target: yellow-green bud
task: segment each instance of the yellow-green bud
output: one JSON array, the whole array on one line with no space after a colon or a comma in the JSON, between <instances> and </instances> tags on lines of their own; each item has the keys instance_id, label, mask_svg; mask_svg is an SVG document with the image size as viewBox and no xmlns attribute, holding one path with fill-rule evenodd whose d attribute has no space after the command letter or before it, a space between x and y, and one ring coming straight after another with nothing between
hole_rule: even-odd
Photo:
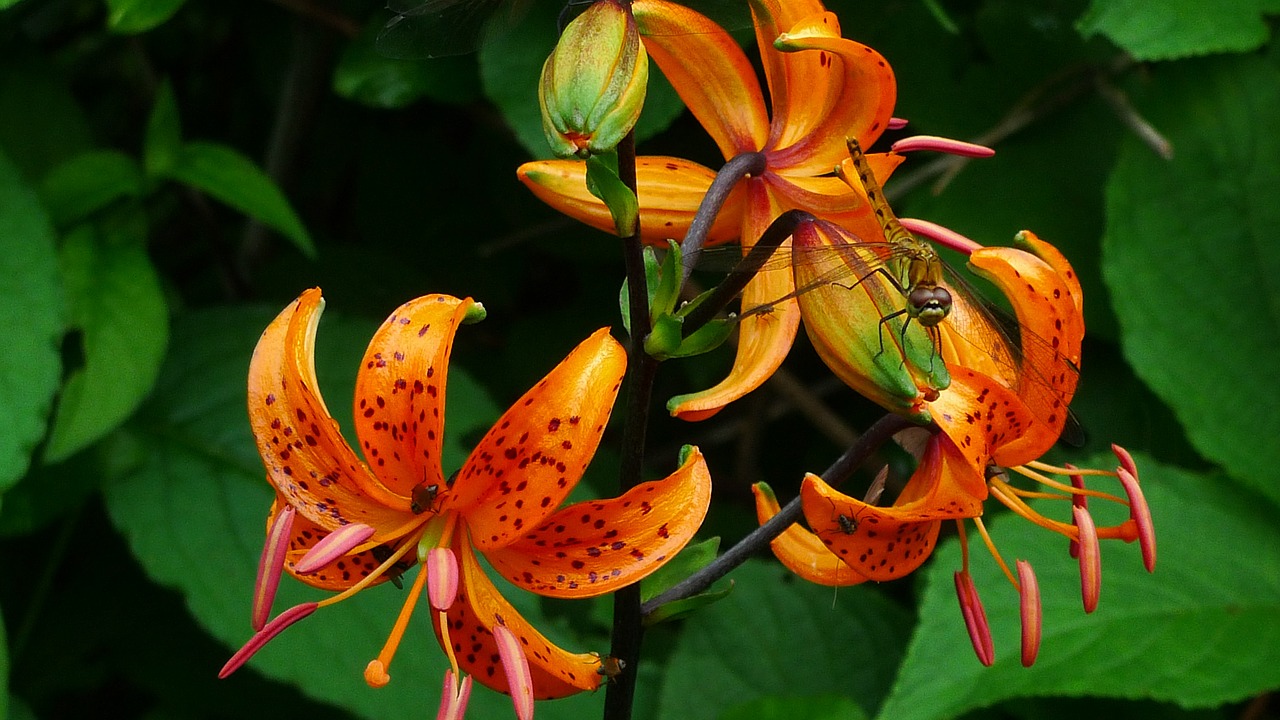
<instances>
[{"instance_id":1,"label":"yellow-green bud","mask_svg":"<svg viewBox=\"0 0 1280 720\"><path fill-rule=\"evenodd\" d=\"M648 80L648 58L635 21L628 7L618 0L598 0L568 25L543 67L539 97L545 133L554 153L559 157L582 156L611 151L634 126L643 105Z\"/></svg>"}]
</instances>

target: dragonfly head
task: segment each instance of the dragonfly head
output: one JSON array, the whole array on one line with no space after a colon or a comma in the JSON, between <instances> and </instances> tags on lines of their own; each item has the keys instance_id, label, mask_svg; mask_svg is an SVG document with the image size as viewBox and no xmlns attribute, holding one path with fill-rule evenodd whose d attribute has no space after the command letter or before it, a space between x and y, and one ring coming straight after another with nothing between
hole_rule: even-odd
<instances>
[{"instance_id":1,"label":"dragonfly head","mask_svg":"<svg viewBox=\"0 0 1280 720\"><path fill-rule=\"evenodd\" d=\"M950 312L952 304L951 294L946 288L935 285L917 285L908 293L907 302L908 315L916 320L925 327L935 327L944 320Z\"/></svg>"}]
</instances>

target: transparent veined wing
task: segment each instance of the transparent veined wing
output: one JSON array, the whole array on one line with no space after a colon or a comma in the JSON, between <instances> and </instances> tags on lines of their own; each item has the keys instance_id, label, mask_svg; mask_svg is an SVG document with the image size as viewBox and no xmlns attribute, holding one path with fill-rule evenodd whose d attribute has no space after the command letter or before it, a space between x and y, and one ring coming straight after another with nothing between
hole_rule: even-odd
<instances>
[{"instance_id":1,"label":"transparent veined wing","mask_svg":"<svg viewBox=\"0 0 1280 720\"><path fill-rule=\"evenodd\" d=\"M1078 357L1069 357L1059 350L1060 343L1047 339L1022 323L1006 309L987 300L973 285L940 257L926 242L852 242L847 244L799 247L781 246L760 267L760 272L786 272L809 277L792 292L756 306L739 308L739 318L771 312L778 304L833 284L851 291L875 275L881 278L899 294L892 304L886 304L878 321L880 333L891 332L886 320L901 316L907 320L897 326L902 333L913 320L929 327L939 356L968 365L977 365L976 357L986 362L985 372L1028 399L1033 411L1052 426L1064 422L1062 417L1048 417L1058 411L1066 418L1060 439L1070 445L1083 445L1083 431L1065 406L1078 381ZM949 298L944 316L931 323L912 308L913 277L919 278L921 264L931 266L941 279L937 282ZM738 246L702 249L696 263L700 270L735 273L746 272L737 267L744 255ZM814 271L797 273L798 268Z\"/></svg>"},{"instance_id":2,"label":"transparent veined wing","mask_svg":"<svg viewBox=\"0 0 1280 720\"><path fill-rule=\"evenodd\" d=\"M514 29L528 13L530 3L537 2L556 2L561 8L558 21L561 28L591 4L590 0L506 0L389 0L387 7L392 16L377 37L375 45L379 52L388 57L402 59L422 59L465 54L476 50L492 39ZM751 26L751 16L747 0L687 0L681 3L706 15L726 29L735 30Z\"/></svg>"}]
</instances>

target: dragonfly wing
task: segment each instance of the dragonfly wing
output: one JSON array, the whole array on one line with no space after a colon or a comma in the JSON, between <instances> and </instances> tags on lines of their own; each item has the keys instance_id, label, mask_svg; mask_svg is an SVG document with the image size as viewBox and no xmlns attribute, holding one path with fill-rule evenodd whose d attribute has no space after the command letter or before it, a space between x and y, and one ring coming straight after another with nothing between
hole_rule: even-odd
<instances>
[{"instance_id":1,"label":"dragonfly wing","mask_svg":"<svg viewBox=\"0 0 1280 720\"><path fill-rule=\"evenodd\" d=\"M400 59L422 59L466 54L479 48L489 36L509 28L518 16L525 3L515 0L391 0L388 7L396 15L390 19L379 34L375 42L376 49L385 56Z\"/></svg>"}]
</instances>

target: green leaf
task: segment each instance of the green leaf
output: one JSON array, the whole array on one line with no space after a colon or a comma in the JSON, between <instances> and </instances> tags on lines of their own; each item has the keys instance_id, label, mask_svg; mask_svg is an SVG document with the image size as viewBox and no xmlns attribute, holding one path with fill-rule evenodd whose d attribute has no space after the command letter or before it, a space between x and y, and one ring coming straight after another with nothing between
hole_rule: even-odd
<instances>
[{"instance_id":1,"label":"green leaf","mask_svg":"<svg viewBox=\"0 0 1280 720\"><path fill-rule=\"evenodd\" d=\"M1140 61L1162 60L1224 52L1247 52L1261 47L1268 40L1269 30L1262 16L1267 4L1262 0L1220 0L1211 4L1197 0L1164 0L1158 3L1147 0L1093 0L1087 11L1077 22L1077 29L1086 37L1102 34Z\"/></svg>"},{"instance_id":2,"label":"green leaf","mask_svg":"<svg viewBox=\"0 0 1280 720\"><path fill-rule=\"evenodd\" d=\"M620 237L627 237L633 235L638 222L638 201L636 195L618 176L616 166L616 155L611 153L606 156L593 155L586 160L587 167L586 180L589 192L604 202L609 209L615 226L615 233Z\"/></svg>"},{"instance_id":3,"label":"green leaf","mask_svg":"<svg viewBox=\"0 0 1280 720\"><path fill-rule=\"evenodd\" d=\"M762 697L740 705L719 715L719 720L793 720L799 718L806 720L864 720L867 716L865 711L850 698L838 695L796 696L763 696Z\"/></svg>"},{"instance_id":4,"label":"green leaf","mask_svg":"<svg viewBox=\"0 0 1280 720\"><path fill-rule=\"evenodd\" d=\"M4 417L5 429L0 434L0 493L18 480L27 470L33 448L45 436L47 419L61 375L60 339L64 329L65 311L59 276L54 231L32 188L25 183L14 163L0 150L0 327L5 328L0 348L0 416Z\"/></svg>"},{"instance_id":5,"label":"green leaf","mask_svg":"<svg viewBox=\"0 0 1280 720\"><path fill-rule=\"evenodd\" d=\"M333 86L337 94L348 99L371 107L392 109L404 107L423 98L454 105L461 105L473 102L480 97L479 71L473 57L459 56L421 60L404 60L388 58L375 49L374 40L385 23L385 16L380 13L375 22L369 24L360 35L346 46L334 71Z\"/></svg>"},{"instance_id":6,"label":"green leaf","mask_svg":"<svg viewBox=\"0 0 1280 720\"><path fill-rule=\"evenodd\" d=\"M232 308L187 314L175 322L173 349L152 400L118 438L112 455L117 458L104 490L108 511L150 577L183 594L194 618L231 651L250 638L249 613L257 563L264 538L264 521L274 493L266 482L245 414L247 368L255 344L276 311ZM367 718L421 716L436 706L445 659L436 646L425 611L416 614L391 671L392 683L375 691L363 683L363 668L379 651L406 596L388 583L331 607L288 629L257 655L249 666L226 681L226 692L237 692L241 674L256 670L275 679L297 685L308 696L334 703ZM351 320L327 312L318 330L316 364L320 387L332 408L351 408L355 372L377 323ZM444 465L456 468L467 456L466 438L474 437L498 415L497 409L463 369L453 366L449 373ZM507 717L511 711L510 698L477 687L471 699L472 717ZM588 696L546 704L546 717L582 717L599 696ZM527 617L554 638L560 629L542 619L536 596L515 592L509 597ZM286 577L275 606L277 612L298 602L324 596ZM337 418L347 429L352 426L349 409Z\"/></svg>"},{"instance_id":7,"label":"green leaf","mask_svg":"<svg viewBox=\"0 0 1280 720\"><path fill-rule=\"evenodd\" d=\"M1122 328L1124 353L1138 375L1174 410L1197 449L1237 478L1276 500L1280 490L1267 448L1272 447L1280 415L1263 390L1270 379L1280 375L1280 294L1271 291L1280 272L1280 206L1275 199L1280 183L1280 139L1269 128L1280 127L1280 69L1256 57L1229 57L1157 67L1153 76L1148 117L1174 143L1174 161L1164 162L1138 140L1129 140L1107 185L1107 225L1102 266Z\"/></svg>"},{"instance_id":8,"label":"green leaf","mask_svg":"<svg viewBox=\"0 0 1280 720\"><path fill-rule=\"evenodd\" d=\"M206 142L190 142L183 145L174 165L164 173L169 177L203 191L282 233L308 258L314 258L316 253L311 237L279 188L253 161L233 149L223 145Z\"/></svg>"},{"instance_id":9,"label":"green leaf","mask_svg":"<svg viewBox=\"0 0 1280 720\"><path fill-rule=\"evenodd\" d=\"M543 129L537 94L543 64L556 43L557 16L564 3L533 3L518 31L508 32L486 43L480 53L480 70L484 93L499 109L521 144L534 157L547 158L552 156ZM644 109L635 129L637 142L652 137L667 128L683 112L684 104L660 72L650 72Z\"/></svg>"},{"instance_id":10,"label":"green leaf","mask_svg":"<svg viewBox=\"0 0 1280 720\"><path fill-rule=\"evenodd\" d=\"M70 324L81 333L84 366L73 370L63 389L45 454L46 462L57 462L97 440L125 420L151 391L164 356L168 338L167 306L157 273L145 249L146 228L140 216L136 222L122 221L115 227L101 228L94 225L82 225L65 238L60 258L70 306Z\"/></svg>"},{"instance_id":11,"label":"green leaf","mask_svg":"<svg viewBox=\"0 0 1280 720\"><path fill-rule=\"evenodd\" d=\"M646 602L669 589L673 586L707 565L716 558L720 541L718 536L686 546L677 556L644 579L641 590L641 601Z\"/></svg>"},{"instance_id":12,"label":"green leaf","mask_svg":"<svg viewBox=\"0 0 1280 720\"><path fill-rule=\"evenodd\" d=\"M0 62L0 146L28 179L33 181L43 176L56 165L90 149L93 144L93 132L67 86L63 70L45 58L15 57L6 52L4 62Z\"/></svg>"},{"instance_id":13,"label":"green leaf","mask_svg":"<svg viewBox=\"0 0 1280 720\"><path fill-rule=\"evenodd\" d=\"M686 619L682 634L668 662L666 678L660 692L661 717L695 720L717 718L721 710L769 695L817 695L838 690L867 710L877 706L888 690L910 626L906 613L866 587L831 589L802 582L774 562L749 561L729 576L738 583L734 594Z\"/></svg>"},{"instance_id":14,"label":"green leaf","mask_svg":"<svg viewBox=\"0 0 1280 720\"><path fill-rule=\"evenodd\" d=\"M145 180L137 163L132 157L114 150L100 150L83 153L58 166L45 177L41 184L41 198L56 226L66 228L96 212L104 209L120 198L141 198L145 191Z\"/></svg>"},{"instance_id":15,"label":"green leaf","mask_svg":"<svg viewBox=\"0 0 1280 720\"><path fill-rule=\"evenodd\" d=\"M1043 641L1035 666L1023 669L1019 660L1018 596L988 554L975 545L971 570L986 611L996 649L996 665L985 669L975 658L957 603L952 575L961 565L958 542L948 541L934 553L920 610L920 624L894 689L879 716L896 720L948 718L1013 697L1086 695L1170 701L1186 707L1207 707L1245 698L1280 685L1280 536L1273 518L1277 508L1219 476L1198 475L1137 458L1159 541L1159 562L1154 575L1144 571L1138 547L1104 540L1101 602L1092 616L1082 613L1078 563L1067 555L1067 540L1006 512L989 524L990 533L1004 557L1030 560L1037 574L1043 606ZM1067 506L1041 503L1039 509L1062 519ZM1114 491L1118 487L1091 481L1089 486ZM1114 457L1105 457L1097 465L1114 466Z\"/></svg>"},{"instance_id":16,"label":"green leaf","mask_svg":"<svg viewBox=\"0 0 1280 720\"><path fill-rule=\"evenodd\" d=\"M107 24L112 31L124 34L134 34L148 31L164 23L182 7L186 0L106 0L109 11Z\"/></svg>"},{"instance_id":17,"label":"green leaf","mask_svg":"<svg viewBox=\"0 0 1280 720\"><path fill-rule=\"evenodd\" d=\"M182 131L180 117L171 84L166 81L160 85L151 114L149 117L143 142L143 161L148 177L163 177L174 167L182 150Z\"/></svg>"}]
</instances>

